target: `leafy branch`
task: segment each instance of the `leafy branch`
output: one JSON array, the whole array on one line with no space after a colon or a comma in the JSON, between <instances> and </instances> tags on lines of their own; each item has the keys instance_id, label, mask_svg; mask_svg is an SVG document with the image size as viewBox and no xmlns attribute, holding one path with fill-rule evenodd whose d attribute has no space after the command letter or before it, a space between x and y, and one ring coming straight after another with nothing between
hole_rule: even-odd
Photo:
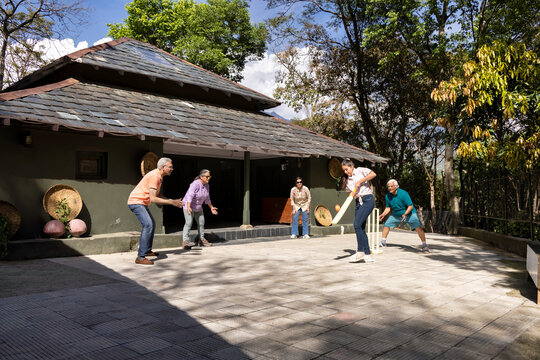
<instances>
[{"instance_id":1,"label":"leafy branch","mask_svg":"<svg viewBox=\"0 0 540 360\"><path fill-rule=\"evenodd\" d=\"M71 238L71 234L69 225L71 210L71 208L68 203L66 199L67 198L62 198L62 199L58 201L56 205L55 212L58 216L60 221L64 224L65 228L65 235L67 238Z\"/></svg>"}]
</instances>

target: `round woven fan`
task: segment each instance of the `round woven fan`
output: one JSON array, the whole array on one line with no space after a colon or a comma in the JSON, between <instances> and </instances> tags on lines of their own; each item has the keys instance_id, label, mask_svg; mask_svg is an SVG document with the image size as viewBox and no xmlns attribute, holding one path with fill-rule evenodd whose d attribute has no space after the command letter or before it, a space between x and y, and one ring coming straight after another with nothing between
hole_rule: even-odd
<instances>
[{"instance_id":1,"label":"round woven fan","mask_svg":"<svg viewBox=\"0 0 540 360\"><path fill-rule=\"evenodd\" d=\"M55 212L58 202L65 198L69 207L72 209L68 217L69 220L76 218L82 209L82 200L80 195L78 191L74 188L68 185L61 184L57 184L48 189L43 198L43 208L49 215L55 219L60 220L60 216Z\"/></svg>"},{"instance_id":2,"label":"round woven fan","mask_svg":"<svg viewBox=\"0 0 540 360\"><path fill-rule=\"evenodd\" d=\"M156 169L157 167L157 163L159 159L157 155L155 153L151 152L147 152L143 157L141 161L141 172L144 177L148 172L149 172Z\"/></svg>"},{"instance_id":3,"label":"round woven fan","mask_svg":"<svg viewBox=\"0 0 540 360\"><path fill-rule=\"evenodd\" d=\"M329 209L322 205L318 205L315 209L315 215L314 213L315 218L320 225L325 226L330 226L332 221L332 216L329 210Z\"/></svg>"},{"instance_id":4,"label":"round woven fan","mask_svg":"<svg viewBox=\"0 0 540 360\"><path fill-rule=\"evenodd\" d=\"M10 236L14 235L18 230L20 225L21 219L20 213L19 213L17 208L9 202L0 200L0 214L6 217L9 222L10 226Z\"/></svg>"}]
</instances>

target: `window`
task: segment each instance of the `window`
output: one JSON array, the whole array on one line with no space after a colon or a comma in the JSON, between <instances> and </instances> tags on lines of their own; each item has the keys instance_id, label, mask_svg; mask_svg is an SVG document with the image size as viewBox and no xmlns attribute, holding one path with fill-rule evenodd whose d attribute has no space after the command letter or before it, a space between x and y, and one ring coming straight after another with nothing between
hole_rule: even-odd
<instances>
[{"instance_id":1,"label":"window","mask_svg":"<svg viewBox=\"0 0 540 360\"><path fill-rule=\"evenodd\" d=\"M76 179L83 179L102 180L107 178L107 152L77 152L77 160Z\"/></svg>"}]
</instances>

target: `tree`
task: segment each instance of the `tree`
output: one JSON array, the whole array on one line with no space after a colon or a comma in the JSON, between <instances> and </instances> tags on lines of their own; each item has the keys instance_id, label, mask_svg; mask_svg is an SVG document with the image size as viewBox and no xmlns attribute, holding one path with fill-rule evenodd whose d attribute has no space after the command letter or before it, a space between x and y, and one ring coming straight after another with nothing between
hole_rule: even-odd
<instances>
[{"instance_id":1,"label":"tree","mask_svg":"<svg viewBox=\"0 0 540 360\"><path fill-rule=\"evenodd\" d=\"M43 64L42 53L34 47L38 40L58 36L83 23L83 15L87 10L82 6L80 1L44 0L5 0L0 6L0 31L1 35L0 58L0 88L11 83L26 75L29 70L33 70Z\"/></svg>"},{"instance_id":2,"label":"tree","mask_svg":"<svg viewBox=\"0 0 540 360\"><path fill-rule=\"evenodd\" d=\"M261 59L266 51L266 42L267 30L263 24L251 24L248 9L248 3L244 0L209 0L205 3L200 3L190 0L134 0L126 6L128 16L123 23L109 24L109 35L116 39L122 37L131 37L154 45L186 60L235 81L242 81L242 72L247 61Z\"/></svg>"},{"instance_id":3,"label":"tree","mask_svg":"<svg viewBox=\"0 0 540 360\"><path fill-rule=\"evenodd\" d=\"M501 165L511 170L537 168L540 164L540 59L534 51L526 49L524 43L508 44L497 41L490 46L484 45L479 49L476 60L465 63L463 75L441 83L432 93L432 97L439 102L463 104L458 118L472 135L472 141L462 141L457 154L467 159L476 159Z\"/></svg>"},{"instance_id":4,"label":"tree","mask_svg":"<svg viewBox=\"0 0 540 360\"><path fill-rule=\"evenodd\" d=\"M427 231L440 230L443 224L439 224L440 218L436 206L436 191L438 168L441 158L441 149L444 150L444 135L442 127L433 126L429 126L422 130L426 133L414 141L419 159L421 165L427 178L429 186L429 203L430 215L425 222L425 227ZM443 195L441 192L440 196L442 199Z\"/></svg>"},{"instance_id":5,"label":"tree","mask_svg":"<svg viewBox=\"0 0 540 360\"><path fill-rule=\"evenodd\" d=\"M289 48L278 55L285 70L278 77L278 87L275 95L290 105L305 109L308 116L302 123L313 129L357 146L361 146L390 159L386 166L376 166L377 182L393 177L399 177L405 161L412 154L408 149L411 140L409 132L416 132L425 117L419 115L429 101L429 86L420 82L409 74L414 72L415 60L407 51L396 52L402 44L390 41L366 43L365 30L376 21L370 12L371 1L336 0L319 2L314 0L303 1L271 0L268 5L283 10L269 24L276 39L288 42L289 47L309 49L306 62L295 59L299 54ZM381 62L390 51L395 54L393 61ZM377 186L379 198L383 198L384 186ZM299 13L289 13L293 8L300 9Z\"/></svg>"}]
</instances>

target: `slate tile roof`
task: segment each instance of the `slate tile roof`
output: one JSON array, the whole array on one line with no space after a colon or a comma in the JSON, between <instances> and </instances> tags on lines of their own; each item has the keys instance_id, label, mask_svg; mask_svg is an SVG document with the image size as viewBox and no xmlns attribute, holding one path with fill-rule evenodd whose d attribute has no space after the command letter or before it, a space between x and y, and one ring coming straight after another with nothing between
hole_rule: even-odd
<instances>
[{"instance_id":1,"label":"slate tile roof","mask_svg":"<svg viewBox=\"0 0 540 360\"><path fill-rule=\"evenodd\" d=\"M371 162L386 162L386 159L369 152L321 135L301 127L259 112L254 112L153 93L149 93L123 88L116 88L102 84L82 82L71 78L61 82L24 90L0 94L0 118L34 122L61 126L76 130L103 132L116 135L124 135L156 137L186 144L202 144L230 150L248 151L283 156L304 156L348 157Z\"/></svg>"},{"instance_id":2,"label":"slate tile roof","mask_svg":"<svg viewBox=\"0 0 540 360\"><path fill-rule=\"evenodd\" d=\"M208 89L214 89L229 94L233 93L262 103L264 108L269 108L277 106L281 103L274 99L250 89L172 55L152 45L129 38L122 38L80 50L65 56L37 71L21 81L27 84L51 71L55 71L71 62L75 62L99 68L113 69L121 73L135 73L144 75L154 79L158 78L176 82L180 85L189 84Z\"/></svg>"}]
</instances>

